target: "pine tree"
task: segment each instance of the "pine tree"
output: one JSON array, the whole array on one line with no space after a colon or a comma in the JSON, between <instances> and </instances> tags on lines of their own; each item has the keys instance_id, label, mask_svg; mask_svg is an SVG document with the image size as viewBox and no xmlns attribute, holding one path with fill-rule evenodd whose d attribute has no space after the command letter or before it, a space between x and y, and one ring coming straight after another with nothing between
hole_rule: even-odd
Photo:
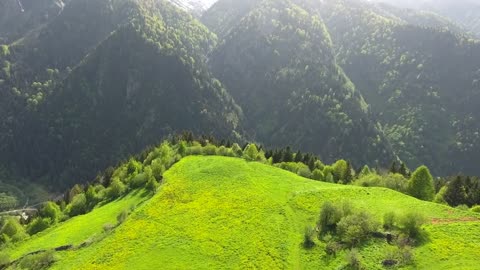
<instances>
[{"instance_id":1,"label":"pine tree","mask_svg":"<svg viewBox=\"0 0 480 270\"><path fill-rule=\"evenodd\" d=\"M405 177L408 177L408 171L409 171L404 162L402 162L399 170L399 173Z\"/></svg>"},{"instance_id":2,"label":"pine tree","mask_svg":"<svg viewBox=\"0 0 480 270\"><path fill-rule=\"evenodd\" d=\"M360 178L371 174L372 173L368 165L365 165L362 169L358 174L358 178Z\"/></svg>"},{"instance_id":3,"label":"pine tree","mask_svg":"<svg viewBox=\"0 0 480 270\"><path fill-rule=\"evenodd\" d=\"M293 154L290 147L287 147L285 150L285 151L283 155L283 162L293 162Z\"/></svg>"},{"instance_id":4,"label":"pine tree","mask_svg":"<svg viewBox=\"0 0 480 270\"><path fill-rule=\"evenodd\" d=\"M308 165L309 168L312 172L315 168L315 161L316 161L315 157L311 156L310 157L310 158L307 165Z\"/></svg>"},{"instance_id":5,"label":"pine tree","mask_svg":"<svg viewBox=\"0 0 480 270\"><path fill-rule=\"evenodd\" d=\"M295 154L295 158L294 161L298 163L298 162L302 162L303 160L303 156L301 152L299 151Z\"/></svg>"},{"instance_id":6,"label":"pine tree","mask_svg":"<svg viewBox=\"0 0 480 270\"><path fill-rule=\"evenodd\" d=\"M397 166L397 165L396 161L394 161L391 166L389 171L393 174L398 173Z\"/></svg>"},{"instance_id":7,"label":"pine tree","mask_svg":"<svg viewBox=\"0 0 480 270\"><path fill-rule=\"evenodd\" d=\"M265 158L268 159L273 156L273 154L272 150L267 150L265 153Z\"/></svg>"},{"instance_id":8,"label":"pine tree","mask_svg":"<svg viewBox=\"0 0 480 270\"><path fill-rule=\"evenodd\" d=\"M278 150L275 150L272 156L272 163L274 164L283 162L282 161L282 152Z\"/></svg>"},{"instance_id":9,"label":"pine tree","mask_svg":"<svg viewBox=\"0 0 480 270\"><path fill-rule=\"evenodd\" d=\"M446 192L444 195L444 200L450 205L455 207L456 206L461 205L466 203L466 198L467 196L464 185L465 183L461 176L457 176L455 179L448 184Z\"/></svg>"},{"instance_id":10,"label":"pine tree","mask_svg":"<svg viewBox=\"0 0 480 270\"><path fill-rule=\"evenodd\" d=\"M345 177L345 181L344 179L345 184L348 184L352 182L354 178L354 171L351 164L348 160L347 163L347 167Z\"/></svg>"}]
</instances>

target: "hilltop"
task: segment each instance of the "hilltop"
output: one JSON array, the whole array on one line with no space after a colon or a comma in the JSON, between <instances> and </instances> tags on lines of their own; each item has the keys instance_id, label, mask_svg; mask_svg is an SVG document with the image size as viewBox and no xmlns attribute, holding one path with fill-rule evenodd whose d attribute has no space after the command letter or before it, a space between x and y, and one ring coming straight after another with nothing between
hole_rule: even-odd
<instances>
[{"instance_id":1,"label":"hilltop","mask_svg":"<svg viewBox=\"0 0 480 270\"><path fill-rule=\"evenodd\" d=\"M479 230L478 215L437 204L421 201L394 191L382 188L366 188L326 183L310 180L272 166L230 157L208 156L191 156L182 159L164 174L163 184L156 195L140 204L143 200L139 191L47 230L7 250L14 259L38 249L48 249L66 245L75 245L75 249L55 252L56 261L51 269L140 269L160 267L170 269L208 269L241 268L332 269L344 265L344 256L329 257L325 253L325 243L315 240L315 248L305 249L302 245L305 226L316 223L322 203L327 201L338 202L348 200L358 209L369 211L379 222L385 213L392 211L399 213L411 210L421 212L429 219L423 229L429 237L426 242L415 248L415 264L401 269L425 269L432 265L439 269L450 269L461 265L463 269L474 269L477 265ZM389 247L384 239L371 239L359 248L362 261L367 269L383 269L381 264ZM126 220L114 230L102 234L102 225L114 221L114 215L131 206L135 206Z\"/></svg>"}]
</instances>

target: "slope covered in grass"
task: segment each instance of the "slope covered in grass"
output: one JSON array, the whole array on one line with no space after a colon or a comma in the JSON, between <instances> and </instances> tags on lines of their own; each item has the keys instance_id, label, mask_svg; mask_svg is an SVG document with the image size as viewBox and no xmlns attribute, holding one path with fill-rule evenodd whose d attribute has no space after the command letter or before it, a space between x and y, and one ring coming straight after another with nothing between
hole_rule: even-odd
<instances>
[{"instance_id":1,"label":"slope covered in grass","mask_svg":"<svg viewBox=\"0 0 480 270\"><path fill-rule=\"evenodd\" d=\"M87 215L78 216L38 234L12 248L5 250L9 254L11 259L16 259L28 253L41 250L52 249L66 245L78 245L90 240L102 234L104 224L115 224L117 221L117 216L123 211L137 206L147 199L146 195L144 190L137 190L115 201L95 209Z\"/></svg>"},{"instance_id":2,"label":"slope covered in grass","mask_svg":"<svg viewBox=\"0 0 480 270\"><path fill-rule=\"evenodd\" d=\"M343 255L328 257L324 255L325 244L318 241L313 249L305 250L302 246L304 226L315 224L322 201L338 202L347 199L358 208L368 210L380 220L384 213L393 210L401 212L414 209L422 212L432 221L426 227L430 240L416 249L416 267L421 269L436 264L438 269L450 269L461 264L463 269L475 269L480 250L478 229L480 225L472 214L436 204L420 201L388 189L344 186L311 181L282 170L263 164L225 157L186 157L164 174L165 182L156 196L137 209L124 223L101 241L81 249L57 253L58 261L53 265L53 269L251 269L334 269L345 264ZM385 256L386 243L382 240L372 240L360 248L360 253L367 269L382 269L381 263ZM83 217L88 220L90 214Z\"/></svg>"}]
</instances>

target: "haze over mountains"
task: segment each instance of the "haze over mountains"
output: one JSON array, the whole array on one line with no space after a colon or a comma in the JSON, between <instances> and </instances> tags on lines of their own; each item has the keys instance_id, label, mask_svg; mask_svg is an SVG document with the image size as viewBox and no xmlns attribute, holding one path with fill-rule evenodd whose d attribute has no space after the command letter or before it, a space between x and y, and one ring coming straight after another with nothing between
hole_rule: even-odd
<instances>
[{"instance_id":1,"label":"haze over mountains","mask_svg":"<svg viewBox=\"0 0 480 270\"><path fill-rule=\"evenodd\" d=\"M371 0L376 2L388 3L395 6L426 11L437 13L448 18L466 28L470 32L480 38L480 1L476 0L404 0Z\"/></svg>"},{"instance_id":2,"label":"haze over mountains","mask_svg":"<svg viewBox=\"0 0 480 270\"><path fill-rule=\"evenodd\" d=\"M317 154L327 163L346 157L356 168L366 164L385 168L394 160L404 160L411 168L426 163L436 174L447 175L457 173L480 174L476 161L480 158L480 43L462 29L467 26L475 33L475 18L461 24L450 15L440 12L440 1L435 7L440 15L412 10L406 12L395 7L357 0L253 0L243 1L221 0L205 11L213 3L208 1L189 1L133 0L20 0L24 13L16 0L5 0L0 9L0 64L0 162L10 175L56 185L90 179L98 172L172 133L189 130L226 139L253 140L271 147L286 146ZM460 1L466 9L474 9L475 3Z\"/></svg>"}]
</instances>

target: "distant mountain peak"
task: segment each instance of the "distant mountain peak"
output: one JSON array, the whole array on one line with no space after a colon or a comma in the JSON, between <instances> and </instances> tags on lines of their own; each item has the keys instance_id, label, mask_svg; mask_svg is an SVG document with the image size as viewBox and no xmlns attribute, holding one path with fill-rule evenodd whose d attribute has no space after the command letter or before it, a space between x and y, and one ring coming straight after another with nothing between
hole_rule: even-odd
<instances>
[{"instance_id":1,"label":"distant mountain peak","mask_svg":"<svg viewBox=\"0 0 480 270\"><path fill-rule=\"evenodd\" d=\"M179 7L184 9L197 15L201 14L213 5L216 1L217 0L169 0L173 3Z\"/></svg>"}]
</instances>

